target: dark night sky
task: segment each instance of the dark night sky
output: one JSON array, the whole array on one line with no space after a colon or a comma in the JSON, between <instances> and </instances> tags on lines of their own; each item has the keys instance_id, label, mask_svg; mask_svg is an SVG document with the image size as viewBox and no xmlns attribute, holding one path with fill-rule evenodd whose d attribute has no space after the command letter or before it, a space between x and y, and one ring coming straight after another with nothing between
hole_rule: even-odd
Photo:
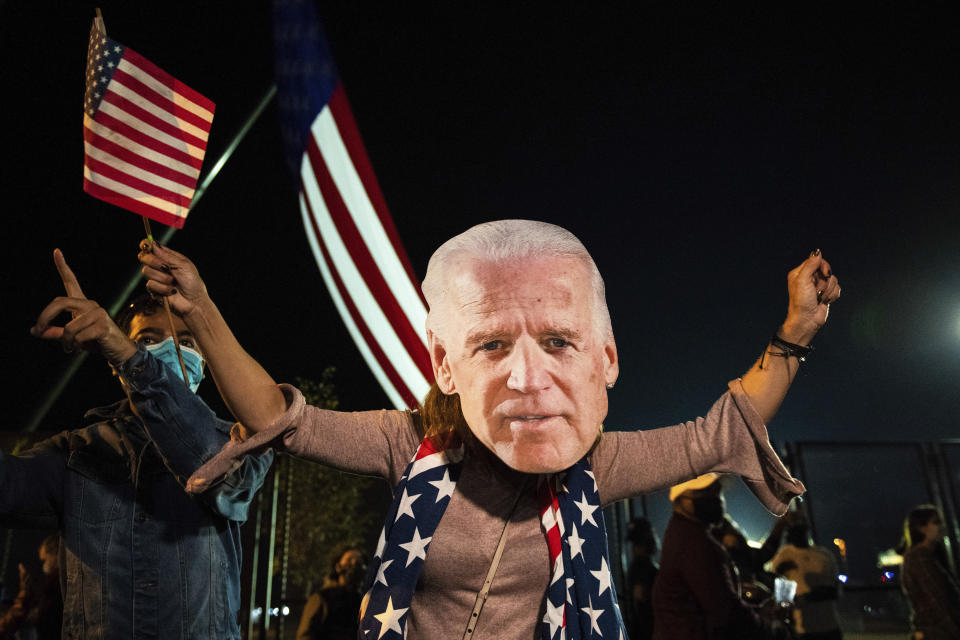
<instances>
[{"instance_id":1,"label":"dark night sky","mask_svg":"<svg viewBox=\"0 0 960 640\"><path fill-rule=\"evenodd\" d=\"M771 432L774 439L939 439L957 436L960 368L960 153L957 24L944 4L875 6L868 12L834 6L792 3L762 10L728 7L723 3L550 6L515 9L418 9L403 3L324 3L322 10L344 84L397 227L419 277L436 245L473 224L502 217L533 217L566 226L583 240L604 274L621 360L621 379L611 396L610 426L657 426L703 414L728 381L746 370L786 312L785 274L817 246L831 262L845 289ZM46 302L62 292L49 252L61 246L89 295L108 306L135 269L141 221L82 193L81 115L84 57L94 2L7 1L0 6L4 96L2 281L7 429L22 429L68 361L58 346L31 339L27 330ZM328 364L338 368L335 380L344 409L379 408L388 402L356 352L326 292L301 227L294 186L283 165L275 109L269 107L171 244L192 256L242 343L279 380L316 376ZM218 104L206 165L210 166L271 83L270 16L266 3L100 2L110 36L140 52ZM91 357L49 416L45 429L73 428L83 410L119 397L103 362Z\"/></svg>"}]
</instances>

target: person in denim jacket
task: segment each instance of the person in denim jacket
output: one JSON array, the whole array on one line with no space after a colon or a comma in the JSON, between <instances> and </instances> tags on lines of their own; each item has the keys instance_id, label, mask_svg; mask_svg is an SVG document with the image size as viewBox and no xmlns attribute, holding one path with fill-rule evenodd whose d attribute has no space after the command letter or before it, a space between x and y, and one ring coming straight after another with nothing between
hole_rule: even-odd
<instances>
[{"instance_id":1,"label":"person in denim jacket","mask_svg":"<svg viewBox=\"0 0 960 640\"><path fill-rule=\"evenodd\" d=\"M78 347L101 353L113 366L128 397L112 405L88 411L81 429L65 432L41 442L21 456L0 455L0 526L57 529L61 532L61 586L64 598L63 638L240 639L237 614L240 604L241 525L273 459L273 451L248 456L219 483L200 495L192 497L183 490L188 476L229 441L232 423L219 419L194 392L203 371L203 362L184 323L174 319L185 361L190 387L184 384L171 340L170 324L160 304L144 297L121 315L122 330L96 302L86 299L59 250L54 257L68 293L44 308L31 332L38 337L60 341L68 352ZM74 318L63 327L51 325L57 316L68 310Z\"/></svg>"}]
</instances>

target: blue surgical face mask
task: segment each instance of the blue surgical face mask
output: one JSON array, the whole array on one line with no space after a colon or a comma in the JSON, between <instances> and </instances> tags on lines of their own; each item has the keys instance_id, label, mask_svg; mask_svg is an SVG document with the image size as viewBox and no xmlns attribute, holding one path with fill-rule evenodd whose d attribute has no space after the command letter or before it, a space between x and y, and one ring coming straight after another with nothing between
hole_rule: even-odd
<instances>
[{"instance_id":1,"label":"blue surgical face mask","mask_svg":"<svg viewBox=\"0 0 960 640\"><path fill-rule=\"evenodd\" d=\"M173 338L169 337L159 343L145 346L146 350L150 352L152 356L158 359L174 373L176 377L182 379L182 375ZM204 375L204 364L203 357L194 349L181 345L180 348L183 360L188 376L190 389L195 393Z\"/></svg>"}]
</instances>

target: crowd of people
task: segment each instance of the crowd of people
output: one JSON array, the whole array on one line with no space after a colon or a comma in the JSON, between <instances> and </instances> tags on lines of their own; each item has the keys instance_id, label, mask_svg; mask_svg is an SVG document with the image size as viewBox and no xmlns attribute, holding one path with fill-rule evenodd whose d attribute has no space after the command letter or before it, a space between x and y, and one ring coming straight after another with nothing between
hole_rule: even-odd
<instances>
[{"instance_id":1,"label":"crowd of people","mask_svg":"<svg viewBox=\"0 0 960 640\"><path fill-rule=\"evenodd\" d=\"M32 335L103 356L125 393L120 402L86 412L84 427L49 438L21 456L0 454L0 525L58 530L63 638L240 638L240 525L278 450L349 472L382 477L395 495L374 553L347 549L333 564L328 582L310 599L301 634L341 625L356 605L359 638L574 638L627 636L610 563L602 506L671 485L674 516L665 533L659 572L651 562L637 566L630 610L653 615L652 638L748 638L785 631L791 625L743 606L730 558L747 565L756 562L731 526L718 545L707 530L724 519L718 474L738 474L767 509L781 516L804 490L770 446L767 429L840 291L839 281L818 249L789 273L787 314L747 372L734 380L704 416L661 429L603 429L609 391L619 378L620 364L601 277L591 256L575 236L554 224L523 220L503 220L478 225L442 244L428 264L422 290L428 305L426 339L435 383L417 411L336 412L309 406L297 388L276 382L241 346L210 296L193 262L176 251L145 240L139 255L150 295L137 300L115 320L87 296L59 250L53 256L66 292L40 311ZM818 637L822 584L806 579L807 604L794 608L794 625L808 638ZM818 556L798 535L779 552L782 574L804 571ZM218 418L195 393L208 370L236 423ZM638 556L654 557L655 537L637 530ZM368 564L362 596L356 601L361 566ZM919 541L909 562L926 559ZM717 597L706 609L701 600L707 592Z\"/></svg>"},{"instance_id":2,"label":"crowd of people","mask_svg":"<svg viewBox=\"0 0 960 640\"><path fill-rule=\"evenodd\" d=\"M752 547L726 512L722 495L725 478L710 473L670 488L673 513L665 532L658 564L659 541L650 521L642 517L629 522L627 539L633 556L626 577L626 591L629 595L630 639L635 640L687 640L705 638L843 640L837 605L842 585L833 551L814 543L808 520L798 511L790 511L776 523L762 545ZM911 640L944 640L960 638L960 584L947 554L945 520L937 506L926 504L912 509L904 521L904 535L897 550L903 553L901 587L910 611Z\"/></svg>"},{"instance_id":3,"label":"crowd of people","mask_svg":"<svg viewBox=\"0 0 960 640\"><path fill-rule=\"evenodd\" d=\"M761 640L796 637L805 640L838 640L842 637L835 605L838 589L836 565L829 551L812 543L806 521L796 510L777 521L763 545L754 549L725 510L723 477L711 472L672 487L669 494L674 509L664 534L659 568L654 565L651 550L656 551L656 537L648 520L633 521L631 531L643 532L639 538L631 539L635 550L640 539L641 552L628 571L628 585L633 595L631 639L656 639L741 638L745 640ZM793 586L790 599L780 596L777 580L789 580Z\"/></svg>"}]
</instances>

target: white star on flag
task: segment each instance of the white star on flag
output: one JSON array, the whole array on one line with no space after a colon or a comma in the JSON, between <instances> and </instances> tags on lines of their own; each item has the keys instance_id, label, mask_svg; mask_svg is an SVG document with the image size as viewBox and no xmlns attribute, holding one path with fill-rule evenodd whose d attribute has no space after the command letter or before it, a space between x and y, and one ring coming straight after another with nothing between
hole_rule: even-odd
<instances>
[{"instance_id":1,"label":"white star on flag","mask_svg":"<svg viewBox=\"0 0 960 640\"><path fill-rule=\"evenodd\" d=\"M550 584L554 584L559 578L565 575L563 567L562 555L558 555L554 563L554 567L553 574Z\"/></svg>"},{"instance_id":2,"label":"white star on flag","mask_svg":"<svg viewBox=\"0 0 960 640\"><path fill-rule=\"evenodd\" d=\"M547 610L542 622L549 624L549 637L552 638L556 632L557 628L562 628L564 611L564 607L561 605L556 607L547 598Z\"/></svg>"},{"instance_id":3,"label":"white star on flag","mask_svg":"<svg viewBox=\"0 0 960 640\"><path fill-rule=\"evenodd\" d=\"M428 482L437 488L438 492L435 502L439 502L443 498L452 496L452 494L455 488L455 483L450 480L448 469L444 469L444 477L440 480Z\"/></svg>"},{"instance_id":4,"label":"white star on flag","mask_svg":"<svg viewBox=\"0 0 960 640\"><path fill-rule=\"evenodd\" d=\"M380 622L380 631L378 636L378 640L389 630L394 631L399 634L402 633L399 624L399 620L406 612L409 608L398 609L394 609L392 603L392 597L388 597L388 602L387 607L383 613L374 615L374 618Z\"/></svg>"},{"instance_id":5,"label":"white star on flag","mask_svg":"<svg viewBox=\"0 0 960 640\"><path fill-rule=\"evenodd\" d=\"M572 605L572 600L570 592L571 588L576 581L572 578L566 578L566 602Z\"/></svg>"},{"instance_id":6,"label":"white star on flag","mask_svg":"<svg viewBox=\"0 0 960 640\"><path fill-rule=\"evenodd\" d=\"M603 636L597 623L597 620L604 611L603 609L592 609L592 599L588 596L588 607L582 608L580 609L589 616L591 620L591 636L594 629L598 635Z\"/></svg>"},{"instance_id":7,"label":"white star on flag","mask_svg":"<svg viewBox=\"0 0 960 640\"><path fill-rule=\"evenodd\" d=\"M588 521L596 527L598 526L592 515L595 510L599 508L599 505L591 505L587 500L583 491L582 494L582 501L574 501L574 504L580 509L582 518L581 525L585 524Z\"/></svg>"},{"instance_id":8,"label":"white star on flag","mask_svg":"<svg viewBox=\"0 0 960 640\"><path fill-rule=\"evenodd\" d=\"M405 566L409 566L416 558L425 559L426 548L433 537L421 538L418 529L415 527L413 536L409 542L399 544L400 547L408 552L408 558Z\"/></svg>"},{"instance_id":9,"label":"white star on flag","mask_svg":"<svg viewBox=\"0 0 960 640\"><path fill-rule=\"evenodd\" d=\"M595 492L599 491L597 486L595 477L594 472L590 470L586 470L585 473L593 480L594 490Z\"/></svg>"},{"instance_id":10,"label":"white star on flag","mask_svg":"<svg viewBox=\"0 0 960 640\"><path fill-rule=\"evenodd\" d=\"M570 534L567 538L570 547L571 561L578 555L582 556L582 549L585 539L579 537L576 528L575 523L571 523L572 530Z\"/></svg>"},{"instance_id":11,"label":"white star on flag","mask_svg":"<svg viewBox=\"0 0 960 640\"><path fill-rule=\"evenodd\" d=\"M374 558L382 558L385 547L385 533L382 528L381 531L375 553Z\"/></svg>"},{"instance_id":12,"label":"white star on flag","mask_svg":"<svg viewBox=\"0 0 960 640\"><path fill-rule=\"evenodd\" d=\"M378 569L374 585L378 582L382 583L386 586L389 586L385 577L385 571L394 560L390 558L390 560L383 561Z\"/></svg>"},{"instance_id":13,"label":"white star on flag","mask_svg":"<svg viewBox=\"0 0 960 640\"><path fill-rule=\"evenodd\" d=\"M404 488L400 503L395 520L396 523L402 515L408 515L412 518L415 518L412 508L412 504L419 498L421 494L415 494L411 496L408 495L406 488Z\"/></svg>"},{"instance_id":14,"label":"white star on flag","mask_svg":"<svg viewBox=\"0 0 960 640\"><path fill-rule=\"evenodd\" d=\"M611 575L605 557L601 557L601 567L597 571L591 570L590 572L599 582L599 591L598 596L603 594L604 591L611 588Z\"/></svg>"}]
</instances>

